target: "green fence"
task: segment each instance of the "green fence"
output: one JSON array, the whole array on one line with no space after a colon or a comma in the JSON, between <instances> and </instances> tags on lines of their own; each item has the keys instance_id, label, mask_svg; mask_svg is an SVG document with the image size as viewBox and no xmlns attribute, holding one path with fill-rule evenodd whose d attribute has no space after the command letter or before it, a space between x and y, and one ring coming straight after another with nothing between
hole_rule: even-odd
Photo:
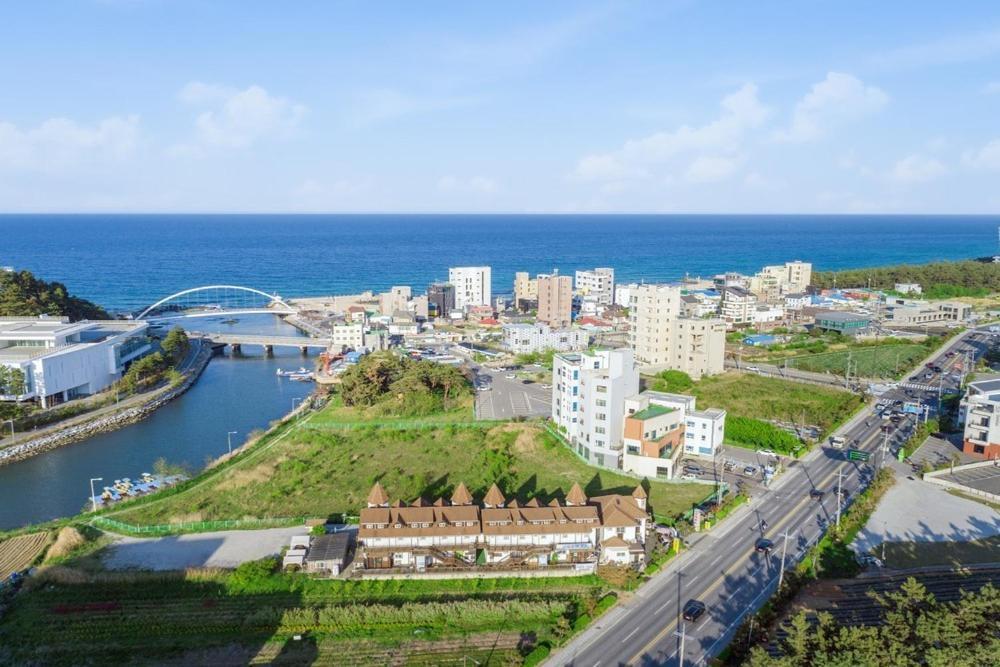
<instances>
[{"instance_id":1,"label":"green fence","mask_svg":"<svg viewBox=\"0 0 1000 667\"><path fill-rule=\"evenodd\" d=\"M150 536L230 530L243 530L303 525L308 520L315 517L291 517L252 519L222 520L194 522L184 522L154 525L133 525L110 518L98 516L92 519L91 523L97 527L106 529L113 532L134 535L146 535Z\"/></svg>"}]
</instances>

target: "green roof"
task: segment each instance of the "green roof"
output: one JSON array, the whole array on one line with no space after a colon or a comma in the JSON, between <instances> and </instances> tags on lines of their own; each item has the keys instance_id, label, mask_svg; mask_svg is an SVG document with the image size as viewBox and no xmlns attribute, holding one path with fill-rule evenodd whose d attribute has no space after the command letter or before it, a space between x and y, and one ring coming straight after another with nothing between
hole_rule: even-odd
<instances>
[{"instance_id":1,"label":"green roof","mask_svg":"<svg viewBox=\"0 0 1000 667\"><path fill-rule=\"evenodd\" d=\"M672 412L674 408L670 408L655 404L651 404L646 408L630 416L639 420L648 420Z\"/></svg>"}]
</instances>

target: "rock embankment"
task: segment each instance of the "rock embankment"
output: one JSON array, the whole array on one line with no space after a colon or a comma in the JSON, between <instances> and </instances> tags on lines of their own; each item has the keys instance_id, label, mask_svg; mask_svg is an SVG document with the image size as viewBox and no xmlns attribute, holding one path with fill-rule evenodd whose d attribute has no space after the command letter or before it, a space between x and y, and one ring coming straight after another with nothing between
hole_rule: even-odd
<instances>
[{"instance_id":1,"label":"rock embankment","mask_svg":"<svg viewBox=\"0 0 1000 667\"><path fill-rule=\"evenodd\" d=\"M109 414L104 414L42 436L0 450L0 465L16 462L55 448L91 437L98 434L115 430L142 420L164 405L185 392L192 386L207 365L213 353L211 345L202 345L197 357L181 383L174 387L164 389L142 404Z\"/></svg>"}]
</instances>

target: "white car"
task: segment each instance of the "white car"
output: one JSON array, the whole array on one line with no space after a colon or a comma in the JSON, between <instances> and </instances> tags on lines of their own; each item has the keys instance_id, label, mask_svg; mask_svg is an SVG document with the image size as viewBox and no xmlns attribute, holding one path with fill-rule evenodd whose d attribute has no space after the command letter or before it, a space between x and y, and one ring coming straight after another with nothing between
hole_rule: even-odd
<instances>
[{"instance_id":1,"label":"white car","mask_svg":"<svg viewBox=\"0 0 1000 667\"><path fill-rule=\"evenodd\" d=\"M517 378L516 374L510 373L505 375L505 378L509 380L513 380Z\"/></svg>"},{"instance_id":2,"label":"white car","mask_svg":"<svg viewBox=\"0 0 1000 667\"><path fill-rule=\"evenodd\" d=\"M696 475L688 473L683 475L679 478L683 481L694 481L698 479Z\"/></svg>"},{"instance_id":3,"label":"white car","mask_svg":"<svg viewBox=\"0 0 1000 667\"><path fill-rule=\"evenodd\" d=\"M551 389L553 385L549 384L542 384L541 387L543 389Z\"/></svg>"},{"instance_id":4,"label":"white car","mask_svg":"<svg viewBox=\"0 0 1000 667\"><path fill-rule=\"evenodd\" d=\"M774 451L767 449L761 449L763 450L758 450L758 453L763 456L777 457L778 455Z\"/></svg>"},{"instance_id":5,"label":"white car","mask_svg":"<svg viewBox=\"0 0 1000 667\"><path fill-rule=\"evenodd\" d=\"M750 372L760 372L760 368L756 366L748 366L747 365L746 370Z\"/></svg>"}]
</instances>

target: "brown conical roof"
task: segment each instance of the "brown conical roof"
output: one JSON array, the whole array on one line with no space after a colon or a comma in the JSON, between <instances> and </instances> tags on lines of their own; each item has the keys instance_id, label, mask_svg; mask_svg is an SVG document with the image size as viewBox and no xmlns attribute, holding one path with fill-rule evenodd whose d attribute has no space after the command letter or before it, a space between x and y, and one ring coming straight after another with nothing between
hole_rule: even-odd
<instances>
[{"instance_id":1,"label":"brown conical roof","mask_svg":"<svg viewBox=\"0 0 1000 667\"><path fill-rule=\"evenodd\" d=\"M367 500L367 504L373 507L388 505L389 499L385 491L380 482L376 481L369 494Z\"/></svg>"},{"instance_id":2,"label":"brown conical roof","mask_svg":"<svg viewBox=\"0 0 1000 667\"><path fill-rule=\"evenodd\" d=\"M473 500L472 496L463 482L460 482L451 497L451 503L454 505L468 505L472 504Z\"/></svg>"},{"instance_id":3,"label":"brown conical roof","mask_svg":"<svg viewBox=\"0 0 1000 667\"><path fill-rule=\"evenodd\" d=\"M530 500L525 503L525 507L536 508L540 507L539 501L535 498L531 498Z\"/></svg>"},{"instance_id":4,"label":"brown conical roof","mask_svg":"<svg viewBox=\"0 0 1000 667\"><path fill-rule=\"evenodd\" d=\"M430 506L426 499L422 497L419 497L411 503L411 507L425 507Z\"/></svg>"},{"instance_id":5,"label":"brown conical roof","mask_svg":"<svg viewBox=\"0 0 1000 667\"><path fill-rule=\"evenodd\" d=\"M505 502L505 498L497 485L494 482L483 499L483 503L496 507L501 507Z\"/></svg>"},{"instance_id":6,"label":"brown conical roof","mask_svg":"<svg viewBox=\"0 0 1000 667\"><path fill-rule=\"evenodd\" d=\"M567 504L576 505L582 505L586 504L588 499L578 483L574 483L566 498Z\"/></svg>"},{"instance_id":7,"label":"brown conical roof","mask_svg":"<svg viewBox=\"0 0 1000 667\"><path fill-rule=\"evenodd\" d=\"M561 505L558 499L557 498L553 498L548 504L549 507L556 508L561 507Z\"/></svg>"},{"instance_id":8,"label":"brown conical roof","mask_svg":"<svg viewBox=\"0 0 1000 667\"><path fill-rule=\"evenodd\" d=\"M510 501L507 505L508 508L513 508L515 509L521 507L520 502L519 504L516 498Z\"/></svg>"},{"instance_id":9,"label":"brown conical roof","mask_svg":"<svg viewBox=\"0 0 1000 667\"><path fill-rule=\"evenodd\" d=\"M444 498L438 498L438 499L434 501L433 506L436 507L442 507L446 506Z\"/></svg>"},{"instance_id":10,"label":"brown conical roof","mask_svg":"<svg viewBox=\"0 0 1000 667\"><path fill-rule=\"evenodd\" d=\"M647 494L640 484L638 485L631 494L633 498L639 498L643 499L647 498Z\"/></svg>"}]
</instances>

